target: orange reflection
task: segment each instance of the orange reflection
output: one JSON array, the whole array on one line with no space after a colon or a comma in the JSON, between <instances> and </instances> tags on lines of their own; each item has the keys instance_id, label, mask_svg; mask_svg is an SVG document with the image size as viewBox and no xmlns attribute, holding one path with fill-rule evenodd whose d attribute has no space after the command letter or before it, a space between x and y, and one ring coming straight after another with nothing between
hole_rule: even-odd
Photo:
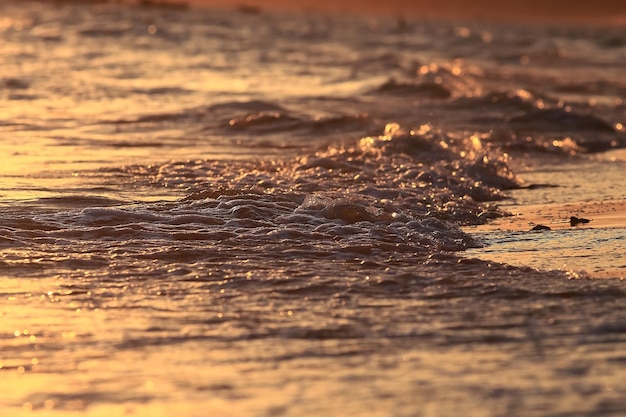
<instances>
[{"instance_id":1,"label":"orange reflection","mask_svg":"<svg viewBox=\"0 0 626 417\"><path fill-rule=\"evenodd\" d=\"M268 0L264 1L256 0L242 1L236 0L173 0L167 0L172 3L185 3L195 6L226 7L228 8L239 7L244 3L249 8L326 11L343 12L356 12L394 14L408 14L433 17L518 19L563 20L603 20L617 23L626 21L626 3L620 0L578 1L559 0L547 2L543 0L523 0L512 2L493 0L475 0L470 2L463 0L345 0L340 2L333 0Z\"/></svg>"}]
</instances>

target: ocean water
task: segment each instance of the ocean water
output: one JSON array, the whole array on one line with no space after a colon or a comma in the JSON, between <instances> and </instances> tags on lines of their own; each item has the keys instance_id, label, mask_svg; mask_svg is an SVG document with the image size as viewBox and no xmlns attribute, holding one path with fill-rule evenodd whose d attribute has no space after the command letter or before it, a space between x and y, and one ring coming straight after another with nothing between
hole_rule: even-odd
<instances>
[{"instance_id":1,"label":"ocean water","mask_svg":"<svg viewBox=\"0 0 626 417\"><path fill-rule=\"evenodd\" d=\"M0 327L0 415L179 416L621 416L625 414L626 336L623 205L610 226L555 230L555 234L480 230L527 205L625 203L626 29L618 27L513 25L309 14L282 14L19 1L0 5ZM573 266L550 261L559 242L558 256L580 256ZM570 213L552 216L556 224Z\"/></svg>"}]
</instances>

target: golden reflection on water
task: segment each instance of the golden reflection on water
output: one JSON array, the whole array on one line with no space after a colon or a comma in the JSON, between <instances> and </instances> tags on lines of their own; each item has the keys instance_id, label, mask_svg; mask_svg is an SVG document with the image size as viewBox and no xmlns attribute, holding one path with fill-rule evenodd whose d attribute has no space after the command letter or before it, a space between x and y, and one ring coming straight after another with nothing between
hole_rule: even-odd
<instances>
[{"instance_id":1,"label":"golden reflection on water","mask_svg":"<svg viewBox=\"0 0 626 417\"><path fill-rule=\"evenodd\" d=\"M210 280L153 281L136 276L131 279L110 279L103 275L90 282L89 270L59 270L55 276L0 276L0 319L3 348L0 354L0 388L4 400L1 411L14 415L32 411L44 416L205 415L235 416L287 414L291 416L353 415L388 416L391 409L402 415L451 415L478 416L523 409L548 409L565 413L576 408L589 409L588 399L579 392L601 382L608 387L619 386L621 375L608 359L617 353L595 349L595 343L581 343L578 327L549 330L572 321L570 304L598 304L593 299L516 299L467 296L463 292L450 298L445 296L446 278L435 286L443 297L424 297L423 291L406 286L407 294L393 290L394 299L384 295L384 288L326 297L315 290L285 297L264 288L267 296L259 299L253 288L262 288L260 277L209 291ZM594 361L589 384L580 382L581 357ZM593 393L596 401L615 401L620 392L599 389ZM360 277L366 282L378 280L369 276Z\"/></svg>"}]
</instances>

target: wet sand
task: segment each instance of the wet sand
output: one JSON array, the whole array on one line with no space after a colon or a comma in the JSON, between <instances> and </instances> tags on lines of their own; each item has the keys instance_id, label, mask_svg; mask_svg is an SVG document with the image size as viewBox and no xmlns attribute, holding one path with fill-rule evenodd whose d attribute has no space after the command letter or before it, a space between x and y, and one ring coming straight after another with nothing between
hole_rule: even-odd
<instances>
[{"instance_id":1,"label":"wet sand","mask_svg":"<svg viewBox=\"0 0 626 417\"><path fill-rule=\"evenodd\" d=\"M526 205L518 205L507 207L510 212L511 216L498 219L484 225L473 227L473 231L492 231L496 230L507 231L528 231L536 225L544 225L549 227L553 230L568 229L573 227L584 228L626 228L626 201L596 201L598 202L561 203ZM589 219L590 223L571 226L569 220L572 216Z\"/></svg>"},{"instance_id":2,"label":"wet sand","mask_svg":"<svg viewBox=\"0 0 626 417\"><path fill-rule=\"evenodd\" d=\"M569 272L573 277L610 278L626 279L626 261L622 258L626 247L624 236L626 236L626 200L564 203L555 203L508 206L511 216L497 219L485 225L464 228L467 232L475 236L486 245L482 248L469 250L465 255L469 257L521 266L529 266L539 269L557 269ZM589 220L589 222L572 225L569 220L571 216ZM549 228L542 230L532 230L539 225Z\"/></svg>"}]
</instances>

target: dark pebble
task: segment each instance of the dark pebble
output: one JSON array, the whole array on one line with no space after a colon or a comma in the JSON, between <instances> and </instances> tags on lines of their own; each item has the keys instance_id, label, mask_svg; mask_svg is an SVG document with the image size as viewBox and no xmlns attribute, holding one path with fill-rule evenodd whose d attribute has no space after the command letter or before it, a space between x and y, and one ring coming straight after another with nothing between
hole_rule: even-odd
<instances>
[{"instance_id":1,"label":"dark pebble","mask_svg":"<svg viewBox=\"0 0 626 417\"><path fill-rule=\"evenodd\" d=\"M571 217L570 218L570 225L572 226L576 226L580 224L586 224L590 222L590 220L588 219L575 217L573 216Z\"/></svg>"},{"instance_id":2,"label":"dark pebble","mask_svg":"<svg viewBox=\"0 0 626 417\"><path fill-rule=\"evenodd\" d=\"M530 230L533 231L540 231L551 230L551 228L547 226L539 224L537 224Z\"/></svg>"}]
</instances>

